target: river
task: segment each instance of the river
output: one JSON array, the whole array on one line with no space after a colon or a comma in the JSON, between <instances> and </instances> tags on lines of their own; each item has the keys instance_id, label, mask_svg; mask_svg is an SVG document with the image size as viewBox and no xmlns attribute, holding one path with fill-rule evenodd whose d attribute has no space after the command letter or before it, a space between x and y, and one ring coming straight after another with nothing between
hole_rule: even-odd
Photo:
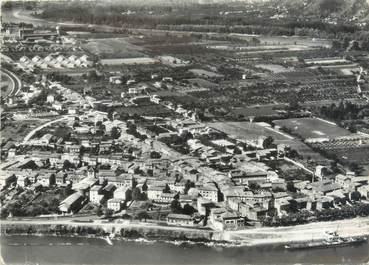
<instances>
[{"instance_id":1,"label":"river","mask_svg":"<svg viewBox=\"0 0 369 265\"><path fill-rule=\"evenodd\" d=\"M23 236L14 235L1 237L1 252L3 260L7 264L100 264L173 264L363 264L369 261L369 243L358 246L324 249L314 249L298 251L290 251L274 247L238 247L210 246L194 244L175 244L166 242L140 241L123 241L113 240L114 245L109 245L105 240L97 238L67 237L39 236Z\"/></svg>"}]
</instances>

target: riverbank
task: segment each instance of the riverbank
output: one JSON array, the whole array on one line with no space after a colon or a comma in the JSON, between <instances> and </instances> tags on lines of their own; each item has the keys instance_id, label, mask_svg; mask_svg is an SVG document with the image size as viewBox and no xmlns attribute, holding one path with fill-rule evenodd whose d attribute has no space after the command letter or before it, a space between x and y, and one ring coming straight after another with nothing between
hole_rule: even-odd
<instances>
[{"instance_id":1,"label":"riverbank","mask_svg":"<svg viewBox=\"0 0 369 265\"><path fill-rule=\"evenodd\" d=\"M233 246L256 246L271 245L278 246L293 242L307 242L313 240L325 239L327 232L336 232L344 237L369 236L369 217L361 218L357 218L330 222L319 222L301 225L286 227L272 227L252 228L243 230L231 231L216 231L208 229L192 228L173 226L165 226L142 222L131 222L127 221L120 223L116 223L112 222L108 223L101 222L83 223L64 220L11 221L7 220L0 222L2 235L12 235L17 234L38 235L71 236L104 237L109 236L118 239L139 239L155 241L169 241L203 243L215 243Z\"/></svg>"},{"instance_id":2,"label":"riverbank","mask_svg":"<svg viewBox=\"0 0 369 265\"><path fill-rule=\"evenodd\" d=\"M1 228L1 235L37 235L60 236L102 237L111 237L115 239L141 239L155 241L187 241L197 243L207 243L211 242L228 243L222 240L219 232L211 230L205 229L190 228L173 226L163 226L140 222L134 223L127 222L121 223L86 222L76 222L52 220L39 220L37 221L4 221L0 222Z\"/></svg>"}]
</instances>

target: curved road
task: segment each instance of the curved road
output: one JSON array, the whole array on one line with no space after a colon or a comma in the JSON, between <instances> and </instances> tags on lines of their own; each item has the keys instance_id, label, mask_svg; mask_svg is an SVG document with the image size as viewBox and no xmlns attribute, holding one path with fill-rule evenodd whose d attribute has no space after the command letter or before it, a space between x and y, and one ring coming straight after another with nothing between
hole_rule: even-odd
<instances>
[{"instance_id":1,"label":"curved road","mask_svg":"<svg viewBox=\"0 0 369 265\"><path fill-rule=\"evenodd\" d=\"M16 96L20 91L22 87L22 83L20 79L12 72L6 69L2 68L1 71L1 73L7 76L8 76L11 81L12 85L12 87L9 93L4 97L5 99L7 98Z\"/></svg>"},{"instance_id":2,"label":"curved road","mask_svg":"<svg viewBox=\"0 0 369 265\"><path fill-rule=\"evenodd\" d=\"M33 23L31 24L37 25L44 26L42 25L51 26L85 26L103 30L113 30L122 29L119 27L114 27L106 25L100 25L83 23L67 22L58 22L47 20L41 18L37 18L28 13L24 10L19 9L15 10L7 11L3 19L4 22L12 22L16 21L28 23Z\"/></svg>"}]
</instances>

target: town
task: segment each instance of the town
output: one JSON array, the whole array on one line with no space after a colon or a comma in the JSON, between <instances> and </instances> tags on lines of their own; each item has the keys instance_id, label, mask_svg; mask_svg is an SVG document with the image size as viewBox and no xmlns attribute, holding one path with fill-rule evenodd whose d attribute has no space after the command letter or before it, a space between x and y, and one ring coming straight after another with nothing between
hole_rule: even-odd
<instances>
[{"instance_id":1,"label":"town","mask_svg":"<svg viewBox=\"0 0 369 265\"><path fill-rule=\"evenodd\" d=\"M36 5L17 7L7 14L13 18L2 22L1 73L1 218L8 220L31 218L48 220L61 219L83 222L118 222L122 220L185 228L207 229L217 231L234 231L267 226L286 226L322 221L331 221L369 215L369 57L367 48L369 41L352 39L344 44L335 39L305 36L300 32L294 36L238 33L236 25L234 32L204 25L170 25L170 20L154 29L132 27L103 26L81 20L74 23L43 22L58 13L60 6ZM133 6L122 15L128 19L144 16L165 16L166 8L147 11ZM353 19L353 25L368 33L368 24ZM289 12L282 10L271 19L282 20ZM333 27L339 23L339 18L329 17L326 22ZM235 6L233 11L222 10L225 21L229 14L238 14ZM255 7L254 12L260 14L262 7Z\"/></svg>"}]
</instances>

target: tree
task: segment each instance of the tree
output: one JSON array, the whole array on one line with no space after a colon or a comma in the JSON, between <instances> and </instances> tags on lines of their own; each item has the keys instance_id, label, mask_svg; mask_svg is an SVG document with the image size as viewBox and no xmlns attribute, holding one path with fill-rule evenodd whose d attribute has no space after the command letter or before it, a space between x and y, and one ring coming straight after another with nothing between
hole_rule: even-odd
<instances>
[{"instance_id":1,"label":"tree","mask_svg":"<svg viewBox=\"0 0 369 265\"><path fill-rule=\"evenodd\" d=\"M112 127L111 132L111 137L114 139L118 139L121 135L121 134L120 130L116 127L114 127L116 126Z\"/></svg>"},{"instance_id":2,"label":"tree","mask_svg":"<svg viewBox=\"0 0 369 265\"><path fill-rule=\"evenodd\" d=\"M153 159L157 159L161 158L161 154L160 153L155 151L151 151L150 154L150 158Z\"/></svg>"},{"instance_id":3,"label":"tree","mask_svg":"<svg viewBox=\"0 0 369 265\"><path fill-rule=\"evenodd\" d=\"M140 193L141 193L139 188L135 187L132 189L132 200L140 200Z\"/></svg>"},{"instance_id":4,"label":"tree","mask_svg":"<svg viewBox=\"0 0 369 265\"><path fill-rule=\"evenodd\" d=\"M127 201L131 201L132 199L132 190L131 189L127 189L125 193L126 202Z\"/></svg>"},{"instance_id":5,"label":"tree","mask_svg":"<svg viewBox=\"0 0 369 265\"><path fill-rule=\"evenodd\" d=\"M242 154L242 151L239 149L241 148L235 147L233 151L233 154L236 155Z\"/></svg>"},{"instance_id":6,"label":"tree","mask_svg":"<svg viewBox=\"0 0 369 265\"><path fill-rule=\"evenodd\" d=\"M108 115L107 116L110 121L113 121L114 119L114 115L113 117L114 111L111 107L108 112Z\"/></svg>"},{"instance_id":7,"label":"tree","mask_svg":"<svg viewBox=\"0 0 369 265\"><path fill-rule=\"evenodd\" d=\"M146 180L142 187L142 191L145 192L148 190L148 186L146 182Z\"/></svg>"},{"instance_id":8,"label":"tree","mask_svg":"<svg viewBox=\"0 0 369 265\"><path fill-rule=\"evenodd\" d=\"M186 184L185 182L184 194L187 194L189 189L195 187L195 183L190 181L191 180L187 180Z\"/></svg>"},{"instance_id":9,"label":"tree","mask_svg":"<svg viewBox=\"0 0 369 265\"><path fill-rule=\"evenodd\" d=\"M9 214L9 212L4 206L2 209L1 207L0 214L0 218L3 219L7 218Z\"/></svg>"},{"instance_id":10,"label":"tree","mask_svg":"<svg viewBox=\"0 0 369 265\"><path fill-rule=\"evenodd\" d=\"M66 170L70 170L71 168L75 168L74 164L73 164L68 160L64 160L63 164L63 168L64 172Z\"/></svg>"},{"instance_id":11,"label":"tree","mask_svg":"<svg viewBox=\"0 0 369 265\"><path fill-rule=\"evenodd\" d=\"M146 223L146 220L150 218L150 217L146 211L141 211L143 212L139 212L137 215L137 218L141 221L143 219L144 219Z\"/></svg>"},{"instance_id":12,"label":"tree","mask_svg":"<svg viewBox=\"0 0 369 265\"><path fill-rule=\"evenodd\" d=\"M260 45L260 43L261 43L259 39L255 37L254 36L251 40L251 44L255 46Z\"/></svg>"},{"instance_id":13,"label":"tree","mask_svg":"<svg viewBox=\"0 0 369 265\"><path fill-rule=\"evenodd\" d=\"M256 190L260 188L260 186L256 183L253 182L249 183L249 188L252 190Z\"/></svg>"},{"instance_id":14,"label":"tree","mask_svg":"<svg viewBox=\"0 0 369 265\"><path fill-rule=\"evenodd\" d=\"M296 187L295 189L293 181L288 181L287 184L287 191L292 192L296 192Z\"/></svg>"},{"instance_id":15,"label":"tree","mask_svg":"<svg viewBox=\"0 0 369 265\"><path fill-rule=\"evenodd\" d=\"M355 201L359 201L361 199L361 195L358 191L354 191L351 195L351 200Z\"/></svg>"},{"instance_id":16,"label":"tree","mask_svg":"<svg viewBox=\"0 0 369 265\"><path fill-rule=\"evenodd\" d=\"M70 132L68 128L64 126L58 126L55 130L54 134L56 137L60 137L64 139L65 140L69 139L70 135Z\"/></svg>"},{"instance_id":17,"label":"tree","mask_svg":"<svg viewBox=\"0 0 369 265\"><path fill-rule=\"evenodd\" d=\"M89 71L87 75L87 79L89 83L98 81L99 77L96 72L95 70L90 70L92 71Z\"/></svg>"},{"instance_id":18,"label":"tree","mask_svg":"<svg viewBox=\"0 0 369 265\"><path fill-rule=\"evenodd\" d=\"M104 214L106 218L108 218L112 217L113 213L114 213L112 209L106 208L105 207Z\"/></svg>"},{"instance_id":19,"label":"tree","mask_svg":"<svg viewBox=\"0 0 369 265\"><path fill-rule=\"evenodd\" d=\"M163 193L170 193L170 188L168 184L167 183L164 189L163 188Z\"/></svg>"},{"instance_id":20,"label":"tree","mask_svg":"<svg viewBox=\"0 0 369 265\"><path fill-rule=\"evenodd\" d=\"M183 211L182 211L184 214L191 215L196 211L191 205L187 204L185 204L183 208Z\"/></svg>"},{"instance_id":21,"label":"tree","mask_svg":"<svg viewBox=\"0 0 369 265\"><path fill-rule=\"evenodd\" d=\"M362 167L357 163L356 162L352 162L351 164L350 162L349 168L350 170L355 172L356 173L360 173L362 171Z\"/></svg>"},{"instance_id":22,"label":"tree","mask_svg":"<svg viewBox=\"0 0 369 265\"><path fill-rule=\"evenodd\" d=\"M269 136L264 140L263 144L263 148L266 149L275 147L274 143L273 145L274 140L273 137Z\"/></svg>"},{"instance_id":23,"label":"tree","mask_svg":"<svg viewBox=\"0 0 369 265\"><path fill-rule=\"evenodd\" d=\"M95 210L96 215L98 216L102 216L103 214L103 209L102 211L101 207L97 207Z\"/></svg>"},{"instance_id":24,"label":"tree","mask_svg":"<svg viewBox=\"0 0 369 265\"><path fill-rule=\"evenodd\" d=\"M180 213L182 212L182 208L178 200L173 200L171 203L170 207L172 212L175 213Z\"/></svg>"}]
</instances>

